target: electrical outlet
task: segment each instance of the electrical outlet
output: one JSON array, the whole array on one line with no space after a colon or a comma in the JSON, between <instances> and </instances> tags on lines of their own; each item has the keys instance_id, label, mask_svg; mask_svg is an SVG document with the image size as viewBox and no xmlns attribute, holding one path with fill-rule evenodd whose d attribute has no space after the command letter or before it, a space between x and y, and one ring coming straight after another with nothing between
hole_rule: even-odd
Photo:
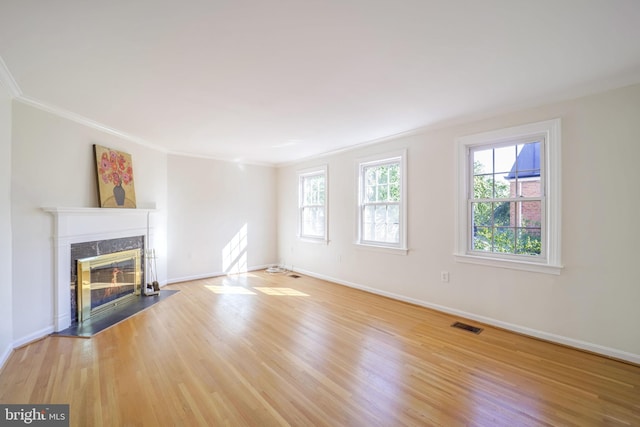
<instances>
[{"instance_id":1,"label":"electrical outlet","mask_svg":"<svg viewBox=\"0 0 640 427\"><path fill-rule=\"evenodd\" d=\"M449 282L449 272L447 271L441 271L441 281L444 282Z\"/></svg>"}]
</instances>

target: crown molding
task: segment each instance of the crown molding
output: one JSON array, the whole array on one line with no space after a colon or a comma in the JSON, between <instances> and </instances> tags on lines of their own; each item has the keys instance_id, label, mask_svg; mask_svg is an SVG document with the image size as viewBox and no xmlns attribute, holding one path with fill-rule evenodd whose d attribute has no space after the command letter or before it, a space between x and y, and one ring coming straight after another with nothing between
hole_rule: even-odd
<instances>
[{"instance_id":1,"label":"crown molding","mask_svg":"<svg viewBox=\"0 0 640 427\"><path fill-rule=\"evenodd\" d=\"M9 93L12 98L17 98L22 96L22 92L20 88L10 72L1 56L0 57L0 83L7 89Z\"/></svg>"},{"instance_id":2,"label":"crown molding","mask_svg":"<svg viewBox=\"0 0 640 427\"><path fill-rule=\"evenodd\" d=\"M172 150L168 150L167 154L175 156L204 159L218 161L240 165L246 165L268 167L272 167L272 168L277 166L275 163L255 161L237 157L233 158L224 156L220 156L204 154L189 152L185 152Z\"/></svg>"},{"instance_id":3,"label":"crown molding","mask_svg":"<svg viewBox=\"0 0 640 427\"><path fill-rule=\"evenodd\" d=\"M152 144L140 138L135 136L108 126L86 117L56 106L48 104L39 100L31 98L27 96L22 95L14 99L19 102L44 111L97 130L107 133L140 145L162 152L166 152L166 150L161 147Z\"/></svg>"},{"instance_id":4,"label":"crown molding","mask_svg":"<svg viewBox=\"0 0 640 427\"><path fill-rule=\"evenodd\" d=\"M86 126L118 137L140 145L160 151L167 152L163 148L159 147L133 135L118 130L83 116L64 109L24 95L22 91L13 77L1 56L0 57L0 82L9 92L11 98L24 104L50 113Z\"/></svg>"}]
</instances>

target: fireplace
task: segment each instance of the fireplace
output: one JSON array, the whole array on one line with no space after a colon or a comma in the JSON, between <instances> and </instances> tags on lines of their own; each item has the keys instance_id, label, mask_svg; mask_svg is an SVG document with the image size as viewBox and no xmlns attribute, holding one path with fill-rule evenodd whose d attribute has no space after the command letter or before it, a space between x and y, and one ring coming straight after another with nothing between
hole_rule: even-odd
<instances>
[{"instance_id":1,"label":"fireplace","mask_svg":"<svg viewBox=\"0 0 640 427\"><path fill-rule=\"evenodd\" d=\"M145 253L154 243L154 225L151 219L154 209L144 209L71 208L48 207L42 209L54 216L53 229L54 265L55 269L53 306L54 310L54 332L63 331L78 321L78 260L132 250L139 252L139 273L132 273L137 279L134 292L145 293L144 286L148 266L145 260ZM107 303L120 304L119 296ZM122 276L118 276L116 283L128 281ZM110 271L111 277L108 281L110 285L113 278L113 270ZM102 277L99 281L107 280ZM107 275L103 271L100 275ZM110 296L115 295L112 290Z\"/></svg>"},{"instance_id":2,"label":"fireplace","mask_svg":"<svg viewBox=\"0 0 640 427\"><path fill-rule=\"evenodd\" d=\"M86 321L92 317L140 295L142 282L141 255L141 249L135 249L90 257L77 260L77 316L80 323Z\"/></svg>"},{"instance_id":3,"label":"fireplace","mask_svg":"<svg viewBox=\"0 0 640 427\"><path fill-rule=\"evenodd\" d=\"M93 315L122 303L134 296L139 296L143 290L142 285L145 281L145 235L73 243L70 246L70 324L74 325L87 320Z\"/></svg>"}]
</instances>

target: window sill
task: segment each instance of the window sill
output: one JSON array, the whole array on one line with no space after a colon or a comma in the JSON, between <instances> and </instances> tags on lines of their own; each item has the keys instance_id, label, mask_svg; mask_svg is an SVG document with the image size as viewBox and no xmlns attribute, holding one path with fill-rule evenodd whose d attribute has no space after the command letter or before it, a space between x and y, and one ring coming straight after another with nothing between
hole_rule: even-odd
<instances>
[{"instance_id":1,"label":"window sill","mask_svg":"<svg viewBox=\"0 0 640 427\"><path fill-rule=\"evenodd\" d=\"M322 238L317 238L302 236L298 236L298 239L302 242L317 244L321 244L328 245L329 242L328 239Z\"/></svg>"},{"instance_id":2,"label":"window sill","mask_svg":"<svg viewBox=\"0 0 640 427\"><path fill-rule=\"evenodd\" d=\"M406 248L401 248L393 247L378 245L374 245L355 242L357 249L365 250L375 252L387 253L397 255L407 255L409 250Z\"/></svg>"},{"instance_id":3,"label":"window sill","mask_svg":"<svg viewBox=\"0 0 640 427\"><path fill-rule=\"evenodd\" d=\"M453 254L457 262L468 263L480 265L526 271L549 274L558 275L561 273L563 266L543 263L529 262L517 260L512 260L502 259L465 254Z\"/></svg>"}]
</instances>

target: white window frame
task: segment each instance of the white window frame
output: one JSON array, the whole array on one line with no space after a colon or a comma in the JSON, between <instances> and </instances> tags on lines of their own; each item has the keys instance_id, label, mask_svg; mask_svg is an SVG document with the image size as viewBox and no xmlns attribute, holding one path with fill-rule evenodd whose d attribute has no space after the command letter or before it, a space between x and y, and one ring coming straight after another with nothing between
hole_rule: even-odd
<instances>
[{"instance_id":1,"label":"white window frame","mask_svg":"<svg viewBox=\"0 0 640 427\"><path fill-rule=\"evenodd\" d=\"M406 255L408 251L407 242L407 149L400 150L366 157L357 160L356 167L357 180L358 184L357 195L357 229L356 239L354 243L361 248L401 255ZM372 166L388 164L386 163L398 162L400 166L400 175L399 173L400 187L399 220L399 243L391 243L363 240L363 229L364 189L365 185L364 174L365 168Z\"/></svg>"},{"instance_id":2,"label":"white window frame","mask_svg":"<svg viewBox=\"0 0 640 427\"><path fill-rule=\"evenodd\" d=\"M316 243L328 243L328 202L329 192L328 169L328 165L323 165L319 166L298 171L298 231L297 235L300 240ZM324 236L307 235L303 234L303 222L304 208L308 207L321 207L324 211ZM325 183L325 190L324 205L304 205L304 179L315 176L323 176Z\"/></svg>"},{"instance_id":3,"label":"white window frame","mask_svg":"<svg viewBox=\"0 0 640 427\"><path fill-rule=\"evenodd\" d=\"M561 119L544 121L466 136L457 139L457 170L456 238L455 257L456 261L506 268L554 274L560 274L562 267L561 256ZM542 252L540 256L526 256L496 253L482 253L472 250L472 220L470 203L472 191L473 162L470 156L471 150L482 146L493 147L535 139L540 138L545 141L541 146L541 187L543 200L542 205Z\"/></svg>"}]
</instances>

